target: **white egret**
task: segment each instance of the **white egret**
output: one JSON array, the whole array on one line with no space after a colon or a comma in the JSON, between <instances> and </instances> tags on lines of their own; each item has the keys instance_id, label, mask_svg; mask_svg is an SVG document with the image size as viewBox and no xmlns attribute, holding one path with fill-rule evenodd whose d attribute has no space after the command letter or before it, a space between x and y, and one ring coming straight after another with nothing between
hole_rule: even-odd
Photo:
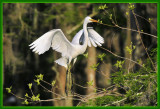
<instances>
[{"instance_id":1,"label":"white egret","mask_svg":"<svg viewBox=\"0 0 160 109\"><path fill-rule=\"evenodd\" d=\"M87 44L90 48L91 47L91 43L94 47L100 46L104 43L104 39L91 27L87 27L87 24L93 22L98 22L97 20L91 19L92 18L88 16L84 19L83 28L83 29L78 32L74 37L72 41L73 42L69 42L67 38L65 36L61 30L62 29L55 29L51 30L43 35L39 38L29 45L31 50L32 48L34 53L35 52L39 54L39 55L42 54L50 49L51 46L53 50L54 50L61 53L62 57L59 59L55 61L57 63L62 66L63 66L67 69L68 66L72 60L73 58L74 60L73 64L75 63L78 55L82 54L86 51L87 47Z\"/></svg>"}]
</instances>

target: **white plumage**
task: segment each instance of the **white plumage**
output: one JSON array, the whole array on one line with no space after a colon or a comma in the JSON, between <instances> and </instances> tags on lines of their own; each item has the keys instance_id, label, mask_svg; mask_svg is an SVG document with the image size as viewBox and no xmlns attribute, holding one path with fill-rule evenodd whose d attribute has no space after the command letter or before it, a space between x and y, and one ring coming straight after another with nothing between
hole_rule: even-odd
<instances>
[{"instance_id":1,"label":"white plumage","mask_svg":"<svg viewBox=\"0 0 160 109\"><path fill-rule=\"evenodd\" d=\"M91 27L88 27L87 29L87 24L91 22L97 22L97 21L90 18L91 17L86 17L83 24L83 29L81 30L76 34L72 40L72 42L69 42L68 40L65 36L61 30L62 29L54 29L46 33L29 45L31 50L32 48L33 50L33 52L40 54L38 55L42 54L50 49L51 46L53 50L54 50L61 53L62 55L63 56L59 59L55 61L58 64L67 68L73 58L74 60L74 64L76 60L78 55L82 54L86 51L87 47L87 44L90 48L92 44L95 47L100 46L104 43L104 39Z\"/></svg>"}]
</instances>

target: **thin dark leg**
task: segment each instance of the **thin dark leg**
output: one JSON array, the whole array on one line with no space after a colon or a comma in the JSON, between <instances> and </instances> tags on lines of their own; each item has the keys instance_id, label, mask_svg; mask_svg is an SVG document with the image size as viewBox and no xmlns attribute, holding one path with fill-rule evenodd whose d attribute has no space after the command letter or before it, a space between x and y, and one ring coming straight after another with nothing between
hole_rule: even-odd
<instances>
[{"instance_id":1,"label":"thin dark leg","mask_svg":"<svg viewBox=\"0 0 160 109\"><path fill-rule=\"evenodd\" d=\"M68 97L68 91L66 86L67 84L67 80L68 70L67 68L66 75L66 79L65 88L65 92Z\"/></svg>"},{"instance_id":2,"label":"thin dark leg","mask_svg":"<svg viewBox=\"0 0 160 109\"><path fill-rule=\"evenodd\" d=\"M71 72L72 81L71 92L71 94L72 92L74 96L73 84L73 76Z\"/></svg>"},{"instance_id":3,"label":"thin dark leg","mask_svg":"<svg viewBox=\"0 0 160 109\"><path fill-rule=\"evenodd\" d=\"M73 87L74 89L73 85L75 83L73 83L74 71L74 65L72 68L71 78L72 76L72 84L71 88L71 92L74 96L74 90Z\"/></svg>"}]
</instances>

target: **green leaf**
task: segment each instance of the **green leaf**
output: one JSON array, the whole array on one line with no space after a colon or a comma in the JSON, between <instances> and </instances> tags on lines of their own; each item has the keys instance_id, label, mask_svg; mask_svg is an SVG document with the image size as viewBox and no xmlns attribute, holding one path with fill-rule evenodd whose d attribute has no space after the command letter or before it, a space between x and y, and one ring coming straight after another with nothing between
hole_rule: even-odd
<instances>
[{"instance_id":1,"label":"green leaf","mask_svg":"<svg viewBox=\"0 0 160 109\"><path fill-rule=\"evenodd\" d=\"M109 17L109 19L112 19L112 14L110 14Z\"/></svg>"},{"instance_id":2,"label":"green leaf","mask_svg":"<svg viewBox=\"0 0 160 109\"><path fill-rule=\"evenodd\" d=\"M126 47L126 51L130 52L128 53L131 54L132 54L133 50L137 47L136 46L132 44L132 41L129 47L127 45ZM133 46L133 47L132 48L132 46Z\"/></svg>"},{"instance_id":3,"label":"green leaf","mask_svg":"<svg viewBox=\"0 0 160 109\"><path fill-rule=\"evenodd\" d=\"M94 93L98 92L97 91L97 89L94 89Z\"/></svg>"},{"instance_id":4,"label":"green leaf","mask_svg":"<svg viewBox=\"0 0 160 109\"><path fill-rule=\"evenodd\" d=\"M103 60L103 58L107 55L104 53L97 56L100 60L101 59L102 62Z\"/></svg>"},{"instance_id":5,"label":"green leaf","mask_svg":"<svg viewBox=\"0 0 160 109\"><path fill-rule=\"evenodd\" d=\"M102 23L102 20L98 19L98 22L101 23Z\"/></svg>"},{"instance_id":6,"label":"green leaf","mask_svg":"<svg viewBox=\"0 0 160 109\"><path fill-rule=\"evenodd\" d=\"M149 18L149 22L150 22L154 19L151 18Z\"/></svg>"},{"instance_id":7,"label":"green leaf","mask_svg":"<svg viewBox=\"0 0 160 109\"><path fill-rule=\"evenodd\" d=\"M97 68L99 64L99 63L95 64L90 67L94 70L97 70Z\"/></svg>"},{"instance_id":8,"label":"green leaf","mask_svg":"<svg viewBox=\"0 0 160 109\"><path fill-rule=\"evenodd\" d=\"M38 78L36 79L43 80L43 76L45 75L40 74L35 76Z\"/></svg>"},{"instance_id":9,"label":"green leaf","mask_svg":"<svg viewBox=\"0 0 160 109\"><path fill-rule=\"evenodd\" d=\"M33 95L31 98L32 101L36 101L36 97Z\"/></svg>"},{"instance_id":10,"label":"green leaf","mask_svg":"<svg viewBox=\"0 0 160 109\"><path fill-rule=\"evenodd\" d=\"M6 91L9 93L11 93L12 86L8 87L10 88L6 88Z\"/></svg>"},{"instance_id":11,"label":"green leaf","mask_svg":"<svg viewBox=\"0 0 160 109\"><path fill-rule=\"evenodd\" d=\"M118 61L117 59L117 63L113 66L116 66L118 68L122 68L122 66L124 63L124 61Z\"/></svg>"},{"instance_id":12,"label":"green leaf","mask_svg":"<svg viewBox=\"0 0 160 109\"><path fill-rule=\"evenodd\" d=\"M82 55L85 56L87 59L88 57L88 53Z\"/></svg>"},{"instance_id":13,"label":"green leaf","mask_svg":"<svg viewBox=\"0 0 160 109\"><path fill-rule=\"evenodd\" d=\"M29 97L27 92L25 95L25 97Z\"/></svg>"},{"instance_id":14,"label":"green leaf","mask_svg":"<svg viewBox=\"0 0 160 109\"><path fill-rule=\"evenodd\" d=\"M128 7L130 10L134 10L135 8L135 6L131 3L130 2Z\"/></svg>"},{"instance_id":15,"label":"green leaf","mask_svg":"<svg viewBox=\"0 0 160 109\"><path fill-rule=\"evenodd\" d=\"M130 55L132 53L132 49L130 49L127 45L126 50L127 51L129 52Z\"/></svg>"},{"instance_id":16,"label":"green leaf","mask_svg":"<svg viewBox=\"0 0 160 109\"><path fill-rule=\"evenodd\" d=\"M53 80L51 84L53 85L51 86L54 86L56 82L56 80Z\"/></svg>"},{"instance_id":17,"label":"green leaf","mask_svg":"<svg viewBox=\"0 0 160 109\"><path fill-rule=\"evenodd\" d=\"M90 86L93 86L93 80L86 83Z\"/></svg>"},{"instance_id":18,"label":"green leaf","mask_svg":"<svg viewBox=\"0 0 160 109\"><path fill-rule=\"evenodd\" d=\"M99 10L103 10L109 7L105 4L98 7Z\"/></svg>"},{"instance_id":19,"label":"green leaf","mask_svg":"<svg viewBox=\"0 0 160 109\"><path fill-rule=\"evenodd\" d=\"M28 86L30 90L32 87L32 83L29 83Z\"/></svg>"},{"instance_id":20,"label":"green leaf","mask_svg":"<svg viewBox=\"0 0 160 109\"><path fill-rule=\"evenodd\" d=\"M101 89L106 92L106 89L105 88Z\"/></svg>"},{"instance_id":21,"label":"green leaf","mask_svg":"<svg viewBox=\"0 0 160 109\"><path fill-rule=\"evenodd\" d=\"M29 103L27 99L26 98L24 102L21 103L27 105L29 104Z\"/></svg>"},{"instance_id":22,"label":"green leaf","mask_svg":"<svg viewBox=\"0 0 160 109\"><path fill-rule=\"evenodd\" d=\"M33 95L31 99L33 101L40 101L40 97L39 99L40 95L39 93L37 96Z\"/></svg>"},{"instance_id":23,"label":"green leaf","mask_svg":"<svg viewBox=\"0 0 160 109\"><path fill-rule=\"evenodd\" d=\"M129 14L127 11L126 13L127 17Z\"/></svg>"},{"instance_id":24,"label":"green leaf","mask_svg":"<svg viewBox=\"0 0 160 109\"><path fill-rule=\"evenodd\" d=\"M33 80L38 84L36 85L40 85L40 79L36 79L38 80Z\"/></svg>"}]
</instances>

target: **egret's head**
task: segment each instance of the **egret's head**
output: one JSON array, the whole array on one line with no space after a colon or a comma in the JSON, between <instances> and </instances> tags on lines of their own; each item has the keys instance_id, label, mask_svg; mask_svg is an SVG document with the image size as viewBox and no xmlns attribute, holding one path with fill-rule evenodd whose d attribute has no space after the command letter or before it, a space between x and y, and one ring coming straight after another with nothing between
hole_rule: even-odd
<instances>
[{"instance_id":1,"label":"egret's head","mask_svg":"<svg viewBox=\"0 0 160 109\"><path fill-rule=\"evenodd\" d=\"M98 22L98 21L91 18L92 17L87 16L85 19L85 21L89 23L94 22Z\"/></svg>"}]
</instances>

